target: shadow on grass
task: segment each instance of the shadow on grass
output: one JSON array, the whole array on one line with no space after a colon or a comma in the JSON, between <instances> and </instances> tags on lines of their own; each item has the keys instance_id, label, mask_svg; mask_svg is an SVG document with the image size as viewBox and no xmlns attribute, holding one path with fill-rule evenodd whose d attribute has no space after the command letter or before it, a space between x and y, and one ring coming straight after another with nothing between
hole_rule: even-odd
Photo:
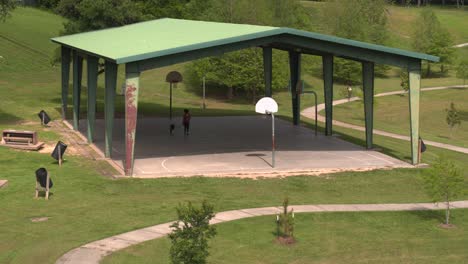
<instances>
[{"instance_id":1,"label":"shadow on grass","mask_svg":"<svg viewBox=\"0 0 468 264\"><path fill-rule=\"evenodd\" d=\"M0 110L0 125L7 125L14 124L22 120L24 120L23 119L19 117L9 113L4 112Z\"/></svg>"},{"instance_id":2,"label":"shadow on grass","mask_svg":"<svg viewBox=\"0 0 468 264\"><path fill-rule=\"evenodd\" d=\"M411 214L416 216L422 220L428 221L433 219L438 221L439 222L443 223L445 220L445 211L441 210L422 210L420 211L410 211Z\"/></svg>"}]
</instances>

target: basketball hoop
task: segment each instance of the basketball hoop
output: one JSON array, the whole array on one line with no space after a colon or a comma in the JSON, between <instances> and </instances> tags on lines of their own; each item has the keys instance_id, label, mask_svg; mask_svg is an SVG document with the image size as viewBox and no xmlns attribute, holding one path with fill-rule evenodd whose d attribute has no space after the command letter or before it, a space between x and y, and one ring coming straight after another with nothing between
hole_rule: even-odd
<instances>
[{"instance_id":1,"label":"basketball hoop","mask_svg":"<svg viewBox=\"0 0 468 264\"><path fill-rule=\"evenodd\" d=\"M272 166L274 169L275 165L275 131L274 114L279 111L278 110L278 105L274 99L270 97L263 97L263 98L259 100L256 104L255 109L256 112L262 114L271 115L272 119Z\"/></svg>"}]
</instances>

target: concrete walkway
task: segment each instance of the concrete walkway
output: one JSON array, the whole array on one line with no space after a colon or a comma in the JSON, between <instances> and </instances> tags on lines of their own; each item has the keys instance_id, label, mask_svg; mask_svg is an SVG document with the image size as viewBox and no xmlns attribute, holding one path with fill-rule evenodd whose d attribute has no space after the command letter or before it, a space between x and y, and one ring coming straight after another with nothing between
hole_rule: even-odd
<instances>
[{"instance_id":1,"label":"concrete walkway","mask_svg":"<svg viewBox=\"0 0 468 264\"><path fill-rule=\"evenodd\" d=\"M446 149L463 153L468 154L468 148L461 147L457 146L428 140L424 140L424 144L428 145ZM410 137L398 134L388 132L380 130L374 129L373 132L375 134L402 140L410 141ZM360 131L365 131L365 127L360 126L347 123L335 120L332 121L333 125L352 129ZM450 86L438 87L422 88L421 91L428 91L449 89L456 88L468 88L468 85L461 85L457 86ZM304 109L301 113L301 115L314 120L315 118L315 107L309 107L311 108ZM357 97L353 97L349 99L342 99L333 101L333 105L339 105L358 100L361 99ZM373 97L381 97L385 96L401 94L405 94L405 91L392 91L394 92L389 92L377 94ZM325 122L325 117L319 114L318 113L317 120L321 122ZM317 107L318 112L324 110L325 106L324 104L319 104Z\"/></svg>"},{"instance_id":2,"label":"concrete walkway","mask_svg":"<svg viewBox=\"0 0 468 264\"><path fill-rule=\"evenodd\" d=\"M455 45L452 47L458 48L462 48L468 46L468 43L463 43L461 44Z\"/></svg>"},{"instance_id":3,"label":"concrete walkway","mask_svg":"<svg viewBox=\"0 0 468 264\"><path fill-rule=\"evenodd\" d=\"M57 264L98 264L102 258L112 253L130 246L138 244L146 241L163 237L167 235L171 232L170 225L174 222L170 222L140 229L121 234L83 245L68 252L56 261ZM407 204L334 204L312 205L296 205L290 206L296 213L329 212L354 212L377 211L405 211L428 210L438 210L445 209L445 204L423 203L409 203ZM214 218L209 223L214 224L252 217L268 215L276 215L282 211L282 207L264 207L262 208L253 208L228 211L217 213ZM459 201L451 203L451 208L468 208L468 201Z\"/></svg>"}]
</instances>

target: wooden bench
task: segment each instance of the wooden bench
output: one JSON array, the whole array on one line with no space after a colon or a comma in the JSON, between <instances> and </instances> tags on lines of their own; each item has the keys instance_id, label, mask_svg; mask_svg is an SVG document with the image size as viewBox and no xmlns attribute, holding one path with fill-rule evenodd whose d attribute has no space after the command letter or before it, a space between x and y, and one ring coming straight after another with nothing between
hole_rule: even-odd
<instances>
[{"instance_id":1,"label":"wooden bench","mask_svg":"<svg viewBox=\"0 0 468 264\"><path fill-rule=\"evenodd\" d=\"M30 150L37 150L42 147L43 143L38 141L37 132L33 131L28 131L8 130L4 130L2 133L2 143L6 146L23 149Z\"/></svg>"}]
</instances>

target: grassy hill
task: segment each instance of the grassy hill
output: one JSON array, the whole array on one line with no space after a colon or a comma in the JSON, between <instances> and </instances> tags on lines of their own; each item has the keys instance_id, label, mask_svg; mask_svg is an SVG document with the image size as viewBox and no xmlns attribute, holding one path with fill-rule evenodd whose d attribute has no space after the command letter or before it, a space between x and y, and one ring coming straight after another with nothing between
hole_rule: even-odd
<instances>
[{"instance_id":1,"label":"grassy hill","mask_svg":"<svg viewBox=\"0 0 468 264\"><path fill-rule=\"evenodd\" d=\"M288 196L296 203L366 203L431 201L421 187L420 169L381 171L358 173L342 173L327 177L293 177L286 179L257 180L206 178L144 180L126 179L115 180L101 177L96 167L104 161L93 161L77 156L67 156L67 160L62 167L56 167L48 154L16 151L0 147L0 178L9 180L9 187L0 190L0 263L52 263L65 252L84 243L126 231L172 220L175 216L174 208L179 202L189 200L197 203L205 199L213 202L217 211L240 208L278 205L284 196ZM54 119L59 117L60 95L60 68L50 66L49 59L55 47L48 39L58 34L64 20L54 14L29 8L17 8L8 22L0 24L0 76L0 128L31 129L39 131L41 139L55 140L59 136L40 127L36 113L41 109L48 111ZM164 115L167 110L167 85L163 80L165 73L173 69L183 70L183 64L144 73L142 77L141 114ZM33 172L40 166L46 166L53 176L54 186L52 199L48 201L32 199L34 192ZM207 102L210 110L204 113L198 110L199 114L222 114L252 111L252 105L240 101L228 102L214 98ZM410 145L406 142L375 136L376 145L392 155L402 159L408 159ZM434 148L422 158L424 162L430 163L438 154L446 154L468 173L467 156ZM179 86L175 91L176 107L191 105L195 108L201 99L183 86ZM364 134L349 130L335 128L345 138L362 145ZM394 78L377 79L378 89L398 89L398 80ZM287 92L274 95L283 107L285 116L289 116L290 99ZM321 80L309 74L303 74L308 86L322 92ZM435 80L424 81L424 85L459 81L452 78L443 78ZM49 216L48 222L31 223L31 218ZM102 79L101 75L98 106L102 111ZM122 97L118 96L118 111L122 111ZM123 80L122 71L119 76L119 87ZM304 106L311 105L310 101L303 99ZM86 100L86 88L82 101Z\"/></svg>"}]
</instances>

